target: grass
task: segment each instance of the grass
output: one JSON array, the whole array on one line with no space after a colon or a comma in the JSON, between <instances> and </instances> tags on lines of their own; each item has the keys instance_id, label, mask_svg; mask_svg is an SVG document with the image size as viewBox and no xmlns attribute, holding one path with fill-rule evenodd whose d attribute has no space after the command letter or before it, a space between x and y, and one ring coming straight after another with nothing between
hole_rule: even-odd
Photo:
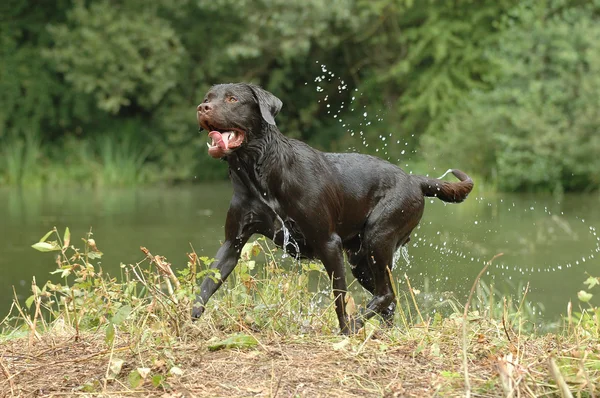
<instances>
[{"instance_id":1,"label":"grass","mask_svg":"<svg viewBox=\"0 0 600 398\"><path fill-rule=\"evenodd\" d=\"M0 141L1 146L0 155L0 183L11 185L19 185L21 184L34 185L39 182L38 177L41 168L39 163L42 153L41 139L38 134L31 132L21 136L13 136L7 137Z\"/></svg>"},{"instance_id":2,"label":"grass","mask_svg":"<svg viewBox=\"0 0 600 398\"><path fill-rule=\"evenodd\" d=\"M100 136L97 141L97 145L101 166L100 180L102 185L119 186L135 185L147 180L144 175L147 165L145 166L151 151L151 147L140 139L140 135L135 130L138 125L134 123L129 123L124 126L122 131L117 134L110 134Z\"/></svg>"},{"instance_id":3,"label":"grass","mask_svg":"<svg viewBox=\"0 0 600 398\"><path fill-rule=\"evenodd\" d=\"M137 125L129 123L122 126L119 132L105 132L91 138L75 138L67 135L60 144L44 145L39 134L32 133L0 139L0 185L36 187L47 185L53 187L77 184L85 186L131 186L155 181L156 165L148 160L153 149L136 129Z\"/></svg>"},{"instance_id":4,"label":"grass","mask_svg":"<svg viewBox=\"0 0 600 398\"><path fill-rule=\"evenodd\" d=\"M10 315L0 323L0 396L78 395L125 396L242 396L331 396L335 397L456 396L494 397L499 396L599 396L600 381L599 308L589 305L590 294L582 290L579 295L585 308L579 312L570 310L559 333L538 334L527 316L526 295L511 303L475 279L468 306L452 301L445 315L423 311L419 292L411 288L405 295L399 291L398 313L394 328L385 328L374 318L354 337L339 336L329 289L313 289L313 282L327 279L319 263L295 263L290 271L281 267L279 253L264 239L245 246L240 263L200 320L192 323L189 316L196 282L207 276L218 277L208 269L212 259L198 257L192 249L186 268L175 274L167 260L142 247L142 262L122 266L120 277L108 276L96 265L102 254L90 233L80 249L74 246L68 229L60 235L56 228L34 245L37 250L57 252L58 274L64 282L39 285L33 280L32 295L23 304L15 301ZM586 282L590 292L600 280L591 276ZM350 297L349 312L358 310L354 298Z\"/></svg>"}]
</instances>

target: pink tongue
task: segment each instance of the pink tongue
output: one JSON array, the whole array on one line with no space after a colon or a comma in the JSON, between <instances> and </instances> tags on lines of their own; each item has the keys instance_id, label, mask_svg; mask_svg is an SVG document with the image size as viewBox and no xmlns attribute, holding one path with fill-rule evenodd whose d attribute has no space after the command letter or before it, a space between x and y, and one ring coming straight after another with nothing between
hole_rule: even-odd
<instances>
[{"instance_id":1,"label":"pink tongue","mask_svg":"<svg viewBox=\"0 0 600 398\"><path fill-rule=\"evenodd\" d=\"M217 131L211 131L208 135L212 140L213 141L213 145L215 145L221 148L222 149L229 149L227 148L227 144L223 139L223 137L221 133Z\"/></svg>"}]
</instances>

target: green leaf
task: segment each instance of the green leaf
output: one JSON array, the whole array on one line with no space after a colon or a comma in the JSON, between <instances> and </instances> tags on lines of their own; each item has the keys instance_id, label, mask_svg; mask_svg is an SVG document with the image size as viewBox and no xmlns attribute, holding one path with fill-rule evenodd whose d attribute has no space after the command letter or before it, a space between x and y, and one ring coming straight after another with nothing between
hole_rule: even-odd
<instances>
[{"instance_id":1,"label":"green leaf","mask_svg":"<svg viewBox=\"0 0 600 398\"><path fill-rule=\"evenodd\" d=\"M54 230L52 230L48 232L40 239L39 243L40 242L45 242L48 237L54 232Z\"/></svg>"},{"instance_id":2,"label":"green leaf","mask_svg":"<svg viewBox=\"0 0 600 398\"><path fill-rule=\"evenodd\" d=\"M93 380L95 381L85 383L81 388L83 392L87 392L91 393L99 391L101 388L100 382L97 380Z\"/></svg>"},{"instance_id":3,"label":"green leaf","mask_svg":"<svg viewBox=\"0 0 600 398\"><path fill-rule=\"evenodd\" d=\"M63 237L63 248L65 248L69 246L71 236L70 231L68 227L67 226Z\"/></svg>"},{"instance_id":4,"label":"green leaf","mask_svg":"<svg viewBox=\"0 0 600 398\"><path fill-rule=\"evenodd\" d=\"M63 268L59 268L54 271L50 272L50 274L61 274L61 278L63 278L70 275L72 270L71 266L67 266Z\"/></svg>"},{"instance_id":5,"label":"green leaf","mask_svg":"<svg viewBox=\"0 0 600 398\"><path fill-rule=\"evenodd\" d=\"M98 259L102 257L103 253L99 251L90 251L88 254L89 259Z\"/></svg>"},{"instance_id":6,"label":"green leaf","mask_svg":"<svg viewBox=\"0 0 600 398\"><path fill-rule=\"evenodd\" d=\"M26 305L28 309L30 309L33 302L35 298L34 294L26 299L25 304Z\"/></svg>"},{"instance_id":7,"label":"green leaf","mask_svg":"<svg viewBox=\"0 0 600 398\"><path fill-rule=\"evenodd\" d=\"M125 305L118 309L114 316L111 319L111 323L115 325L119 325L123 323L131 313L133 308L129 305Z\"/></svg>"},{"instance_id":8,"label":"green leaf","mask_svg":"<svg viewBox=\"0 0 600 398\"><path fill-rule=\"evenodd\" d=\"M442 377L454 379L461 378L462 376L460 373L451 371L441 371L440 373Z\"/></svg>"},{"instance_id":9,"label":"green leaf","mask_svg":"<svg viewBox=\"0 0 600 398\"><path fill-rule=\"evenodd\" d=\"M307 268L310 271L317 271L321 272L323 271L323 267L321 263L311 262L309 262Z\"/></svg>"},{"instance_id":10,"label":"green leaf","mask_svg":"<svg viewBox=\"0 0 600 398\"><path fill-rule=\"evenodd\" d=\"M106 330L105 341L108 346L112 346L114 340L115 334L115 327L113 323L109 323Z\"/></svg>"},{"instance_id":11,"label":"green leaf","mask_svg":"<svg viewBox=\"0 0 600 398\"><path fill-rule=\"evenodd\" d=\"M579 300L583 302L589 302L593 296L593 295L585 291L581 290L582 291L579 291L577 295L578 295Z\"/></svg>"},{"instance_id":12,"label":"green leaf","mask_svg":"<svg viewBox=\"0 0 600 398\"><path fill-rule=\"evenodd\" d=\"M204 264L208 266L210 266L215 260L214 258L210 258L206 256L201 256L197 258Z\"/></svg>"},{"instance_id":13,"label":"green leaf","mask_svg":"<svg viewBox=\"0 0 600 398\"><path fill-rule=\"evenodd\" d=\"M240 348L251 348L257 346L258 342L254 337L244 334L240 333L218 342L208 346L209 351L215 351L223 349Z\"/></svg>"},{"instance_id":14,"label":"green leaf","mask_svg":"<svg viewBox=\"0 0 600 398\"><path fill-rule=\"evenodd\" d=\"M137 370L134 370L128 374L128 381L131 388L138 388L142 384L144 380L140 374Z\"/></svg>"},{"instance_id":15,"label":"green leaf","mask_svg":"<svg viewBox=\"0 0 600 398\"><path fill-rule=\"evenodd\" d=\"M161 375L154 375L151 380L154 387L157 388L163 383L164 379L165 378Z\"/></svg>"},{"instance_id":16,"label":"green leaf","mask_svg":"<svg viewBox=\"0 0 600 398\"><path fill-rule=\"evenodd\" d=\"M60 246L55 242L45 242L41 241L32 245L32 249L33 248L41 252L44 252L57 251L61 250Z\"/></svg>"},{"instance_id":17,"label":"green leaf","mask_svg":"<svg viewBox=\"0 0 600 398\"><path fill-rule=\"evenodd\" d=\"M255 241L254 242L248 243L244 246L241 252L241 258L244 260L249 260L249 259L257 256L261 251L261 247L259 243Z\"/></svg>"},{"instance_id":18,"label":"green leaf","mask_svg":"<svg viewBox=\"0 0 600 398\"><path fill-rule=\"evenodd\" d=\"M219 271L219 270L211 268L200 272L196 275L196 279L207 277L211 278L212 280L216 282L220 280L221 279L221 275Z\"/></svg>"},{"instance_id":19,"label":"green leaf","mask_svg":"<svg viewBox=\"0 0 600 398\"><path fill-rule=\"evenodd\" d=\"M600 285L600 278L590 276L584 283L584 284L588 286L588 289L590 289L594 287L595 286Z\"/></svg>"}]
</instances>

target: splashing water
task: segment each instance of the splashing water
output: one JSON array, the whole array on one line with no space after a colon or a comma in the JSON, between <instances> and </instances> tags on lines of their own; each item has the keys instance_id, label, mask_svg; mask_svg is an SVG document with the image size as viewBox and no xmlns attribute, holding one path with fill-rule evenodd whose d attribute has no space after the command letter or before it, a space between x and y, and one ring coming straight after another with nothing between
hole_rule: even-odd
<instances>
[{"instance_id":1,"label":"splashing water","mask_svg":"<svg viewBox=\"0 0 600 398\"><path fill-rule=\"evenodd\" d=\"M404 245L399 248L398 248L394 254L392 264L392 271L395 269L401 257L404 259L408 267L410 267L411 263L410 257L408 251L408 249L406 245Z\"/></svg>"},{"instance_id":2,"label":"splashing water","mask_svg":"<svg viewBox=\"0 0 600 398\"><path fill-rule=\"evenodd\" d=\"M510 260L511 257L521 258L514 248L507 255L508 259L504 261L500 260L489 267L487 273L490 277L501 276L511 280L516 275L528 276L538 273L548 273L560 271L587 263L595 259L600 250L600 239L594 226L588 226L587 231L594 245L584 254L579 253L577 259L564 260L553 265L548 264L548 256L543 257L533 256L538 249L530 245L544 245L546 237L540 236L529 237L530 240L542 241L538 243L523 241L523 244L527 243L526 249L533 252L529 256L537 265L533 266L529 264ZM425 238L416 234L412 246L416 248L425 248L432 249L446 258L452 257L472 263L486 264L487 260L472 254L464 246L460 239L456 238L441 243L435 243L435 237ZM564 245L552 245L558 255L565 249L568 241L578 242L582 240L581 236L574 232L565 218L554 215L545 206L544 210L550 217L535 218L531 225L539 230L548 231L554 235L568 237L560 239L566 241ZM500 243L493 242L488 245L486 241L504 231L490 228L481 232L476 242L487 251L493 250L500 251L495 247L499 244L513 246L522 243L517 240L506 240ZM500 222L493 219L488 221L476 220L472 223L475 228L484 227L491 222ZM507 210L511 213L516 207L513 202L508 208L498 205L499 211ZM523 207L523 212L531 212L535 210L534 206ZM523 229L527 228L527 223L523 219L521 223ZM585 224L585 219L574 218ZM483 198L475 198L477 202L482 202ZM487 203L487 207L492 207L492 203ZM542 265L537 264L541 261L546 263ZM521 214L516 217L522 220ZM427 257L421 259L427 262ZM422 229L420 224L417 229Z\"/></svg>"},{"instance_id":3,"label":"splashing water","mask_svg":"<svg viewBox=\"0 0 600 398\"><path fill-rule=\"evenodd\" d=\"M283 221L279 215L277 215L277 220L279 221L280 225L279 229L276 229L273 238L275 241L275 237L280 231L283 232L283 240L282 249L283 251L282 258L286 258L290 256L287 251L288 246L291 245L296 253L295 259L299 261L300 255L300 248L298 244L294 239L288 228L285 225Z\"/></svg>"},{"instance_id":4,"label":"splashing water","mask_svg":"<svg viewBox=\"0 0 600 398\"><path fill-rule=\"evenodd\" d=\"M330 97L337 89L337 94L342 95L350 90L349 85L342 78L331 71L325 64L315 61L320 70L314 79L316 93L326 94L317 101L319 103L326 103L326 113L339 123L351 137L357 137L365 148L371 147L364 133L364 129L369 127L384 120L379 114L383 111L380 109L375 112L367 109L367 105L359 105L358 102L364 95L355 87L351 95L347 94L349 98L349 103L341 100L337 103L337 110L335 104L335 98ZM390 140L386 141L386 137L380 135L379 147L375 147L374 152L390 161L389 151L392 137L392 133L389 133ZM341 117L342 110L349 114L353 114L357 111L356 116L359 116L353 125ZM351 146L347 149L352 152L359 152L355 147ZM310 84L305 81L305 85Z\"/></svg>"},{"instance_id":5,"label":"splashing water","mask_svg":"<svg viewBox=\"0 0 600 398\"><path fill-rule=\"evenodd\" d=\"M428 208L410 243L412 257L408 253L408 247L403 246L393 254L393 269L403 256L409 269L418 264L419 276L436 278L443 290L453 283L457 284L456 289L463 287L465 278L472 278L497 253L504 252L504 256L494 261L488 268L487 275L493 279L499 277L504 281L542 283L542 278L527 278L533 275L545 272L559 272L578 267L580 272L591 270L590 263L597 264L600 251L600 238L594 225L586 225L583 229L579 223L587 224L585 219L574 214L587 214L573 206L550 201L546 207L522 195L496 200L492 194L490 198L472 197L457 210L446 208L433 215L429 203L439 206L447 204L436 199L428 200ZM318 86L317 91L328 114L344 128L352 142L357 142L389 161L391 147L397 148L399 158L391 160L404 167L409 174L414 174L407 162L418 151L409 149L409 141L415 142L415 134L398 135L398 133L371 134L383 120L381 109L370 109L365 105L362 93L356 88L349 88L348 84L317 61L320 70L315 82ZM338 94L345 94L346 102L336 101L335 88ZM559 210L555 215L549 210L556 207L568 210L568 215ZM431 225L435 225L444 232L431 233ZM599 219L596 212L594 216L585 215L594 223ZM445 178L453 169L448 169L439 179ZM342 114L353 115L350 123ZM362 152L351 145L348 150L355 152Z\"/></svg>"},{"instance_id":6,"label":"splashing water","mask_svg":"<svg viewBox=\"0 0 600 398\"><path fill-rule=\"evenodd\" d=\"M403 257L407 264L408 265L410 266L411 263L409 255L407 246L402 246L401 249L401 253Z\"/></svg>"}]
</instances>

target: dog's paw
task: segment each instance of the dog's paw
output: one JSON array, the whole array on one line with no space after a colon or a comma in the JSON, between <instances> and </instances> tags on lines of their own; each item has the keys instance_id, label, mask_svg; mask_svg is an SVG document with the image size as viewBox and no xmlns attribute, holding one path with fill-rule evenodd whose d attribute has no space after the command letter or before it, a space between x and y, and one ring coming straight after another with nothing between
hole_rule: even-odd
<instances>
[{"instance_id":1,"label":"dog's paw","mask_svg":"<svg viewBox=\"0 0 600 398\"><path fill-rule=\"evenodd\" d=\"M341 328L341 333L345 335L352 335L356 334L361 330L364 325L362 319L355 317L350 317L347 321L345 326Z\"/></svg>"},{"instance_id":2,"label":"dog's paw","mask_svg":"<svg viewBox=\"0 0 600 398\"><path fill-rule=\"evenodd\" d=\"M193 321L194 321L201 317L204 312L205 308L201 303L195 302L192 308L191 316Z\"/></svg>"}]
</instances>

